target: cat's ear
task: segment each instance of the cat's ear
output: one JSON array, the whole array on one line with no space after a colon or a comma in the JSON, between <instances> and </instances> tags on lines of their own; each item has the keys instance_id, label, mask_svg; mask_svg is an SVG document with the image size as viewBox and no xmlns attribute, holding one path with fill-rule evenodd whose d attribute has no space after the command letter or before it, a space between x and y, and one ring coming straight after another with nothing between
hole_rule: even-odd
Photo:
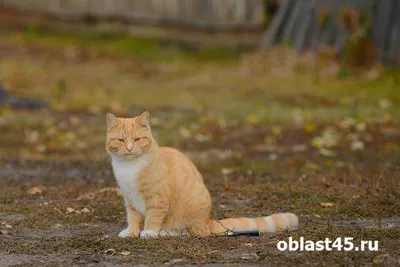
<instances>
[{"instance_id":1,"label":"cat's ear","mask_svg":"<svg viewBox=\"0 0 400 267\"><path fill-rule=\"evenodd\" d=\"M139 116L138 121L141 126L141 127L145 128L149 128L150 124L150 113L147 111L144 112Z\"/></svg>"},{"instance_id":2,"label":"cat's ear","mask_svg":"<svg viewBox=\"0 0 400 267\"><path fill-rule=\"evenodd\" d=\"M119 123L117 117L116 117L112 114L109 113L106 115L107 129L110 130L116 127L118 124Z\"/></svg>"}]
</instances>

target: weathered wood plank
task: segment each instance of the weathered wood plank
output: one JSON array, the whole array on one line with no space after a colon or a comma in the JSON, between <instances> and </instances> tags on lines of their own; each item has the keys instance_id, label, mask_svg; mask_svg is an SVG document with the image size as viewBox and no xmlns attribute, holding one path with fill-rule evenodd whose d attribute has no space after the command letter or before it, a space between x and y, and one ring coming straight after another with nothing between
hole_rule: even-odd
<instances>
[{"instance_id":1,"label":"weathered wood plank","mask_svg":"<svg viewBox=\"0 0 400 267\"><path fill-rule=\"evenodd\" d=\"M393 19L390 34L388 46L388 56L390 59L391 63L398 64L400 64L400 3L396 2L395 5L396 5L394 9L393 10Z\"/></svg>"},{"instance_id":2,"label":"weathered wood plank","mask_svg":"<svg viewBox=\"0 0 400 267\"><path fill-rule=\"evenodd\" d=\"M387 0L383 1L379 1L377 4L377 16L375 21L374 34L374 39L378 50L378 54L381 59L384 59L385 55L385 48L387 40L387 29L389 25L390 21L390 16L387 15L390 14L390 13L392 2L391 0Z\"/></svg>"},{"instance_id":3,"label":"weathered wood plank","mask_svg":"<svg viewBox=\"0 0 400 267\"><path fill-rule=\"evenodd\" d=\"M35 11L48 13L63 19L79 19L85 17L89 14L92 16L106 19L110 17L124 21L135 23L142 23L159 24L164 23L173 25L177 25L213 28L213 25L218 25L215 29L255 28L262 27L263 23L262 10L262 0L183 0L3 0L2 5L9 8L14 8L23 11ZM258 4L257 12L254 3ZM253 8L248 6L253 5Z\"/></svg>"},{"instance_id":4,"label":"weathered wood plank","mask_svg":"<svg viewBox=\"0 0 400 267\"><path fill-rule=\"evenodd\" d=\"M287 16L288 20L287 21L283 27L282 34L282 39L286 41L290 40L293 41L295 33L294 28L295 30L296 25L299 26L297 23L299 18L300 13L302 9L302 5L301 1L297 1L296 3L295 1L293 8Z\"/></svg>"},{"instance_id":5,"label":"weathered wood plank","mask_svg":"<svg viewBox=\"0 0 400 267\"><path fill-rule=\"evenodd\" d=\"M294 40L294 45L297 51L302 51L306 48L307 40L307 39L311 39L310 33L312 32L311 28L314 23L315 18L314 14L313 9L305 8L301 8L300 11L298 18L298 25L301 25L300 26L296 32L296 34ZM304 3L300 6L304 7Z\"/></svg>"},{"instance_id":6,"label":"weathered wood plank","mask_svg":"<svg viewBox=\"0 0 400 267\"><path fill-rule=\"evenodd\" d=\"M283 0L281 3L282 6L274 17L264 37L260 43L260 48L263 49L267 49L269 48L277 41L279 33L282 30L283 24L287 15L293 7L294 3L295 0Z\"/></svg>"},{"instance_id":7,"label":"weathered wood plank","mask_svg":"<svg viewBox=\"0 0 400 267\"><path fill-rule=\"evenodd\" d=\"M117 7L116 4L118 2L111 0L91 0L89 6L89 10L88 10L90 14L99 18L105 17L109 17L117 15L116 12Z\"/></svg>"}]
</instances>

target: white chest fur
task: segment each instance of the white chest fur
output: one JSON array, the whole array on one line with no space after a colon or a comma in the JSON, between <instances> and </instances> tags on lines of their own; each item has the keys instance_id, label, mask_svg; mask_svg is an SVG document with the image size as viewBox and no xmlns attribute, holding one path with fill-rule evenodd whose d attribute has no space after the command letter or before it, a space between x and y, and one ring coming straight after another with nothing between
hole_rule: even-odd
<instances>
[{"instance_id":1,"label":"white chest fur","mask_svg":"<svg viewBox=\"0 0 400 267\"><path fill-rule=\"evenodd\" d=\"M115 157L112 158L112 165L115 177L122 193L124 196L125 200L130 202L139 213L143 216L145 215L146 207L144 200L140 193L138 191L137 184L137 180L141 171L149 164L148 158L144 155L138 158L134 159L127 159Z\"/></svg>"}]
</instances>

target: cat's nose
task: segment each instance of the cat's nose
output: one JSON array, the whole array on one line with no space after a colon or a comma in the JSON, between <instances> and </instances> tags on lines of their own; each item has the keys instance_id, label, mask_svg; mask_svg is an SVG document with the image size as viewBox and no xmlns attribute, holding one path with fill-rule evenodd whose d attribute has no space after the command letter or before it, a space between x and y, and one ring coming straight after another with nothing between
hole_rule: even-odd
<instances>
[{"instance_id":1,"label":"cat's nose","mask_svg":"<svg viewBox=\"0 0 400 267\"><path fill-rule=\"evenodd\" d=\"M127 145L126 149L130 152L131 150L132 152L133 146L133 145L130 141Z\"/></svg>"}]
</instances>

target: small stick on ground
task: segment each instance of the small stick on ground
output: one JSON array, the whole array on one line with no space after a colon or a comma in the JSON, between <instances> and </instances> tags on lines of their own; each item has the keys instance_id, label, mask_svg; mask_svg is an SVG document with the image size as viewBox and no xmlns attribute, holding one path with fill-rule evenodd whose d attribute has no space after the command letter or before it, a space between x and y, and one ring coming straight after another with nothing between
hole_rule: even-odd
<instances>
[{"instance_id":1,"label":"small stick on ground","mask_svg":"<svg viewBox=\"0 0 400 267\"><path fill-rule=\"evenodd\" d=\"M118 195L121 196L121 193L119 189L115 187L108 187L97 191L98 192L89 193L84 195L77 198L78 201L83 200L90 200L94 198L98 195L105 192L114 192Z\"/></svg>"}]
</instances>

